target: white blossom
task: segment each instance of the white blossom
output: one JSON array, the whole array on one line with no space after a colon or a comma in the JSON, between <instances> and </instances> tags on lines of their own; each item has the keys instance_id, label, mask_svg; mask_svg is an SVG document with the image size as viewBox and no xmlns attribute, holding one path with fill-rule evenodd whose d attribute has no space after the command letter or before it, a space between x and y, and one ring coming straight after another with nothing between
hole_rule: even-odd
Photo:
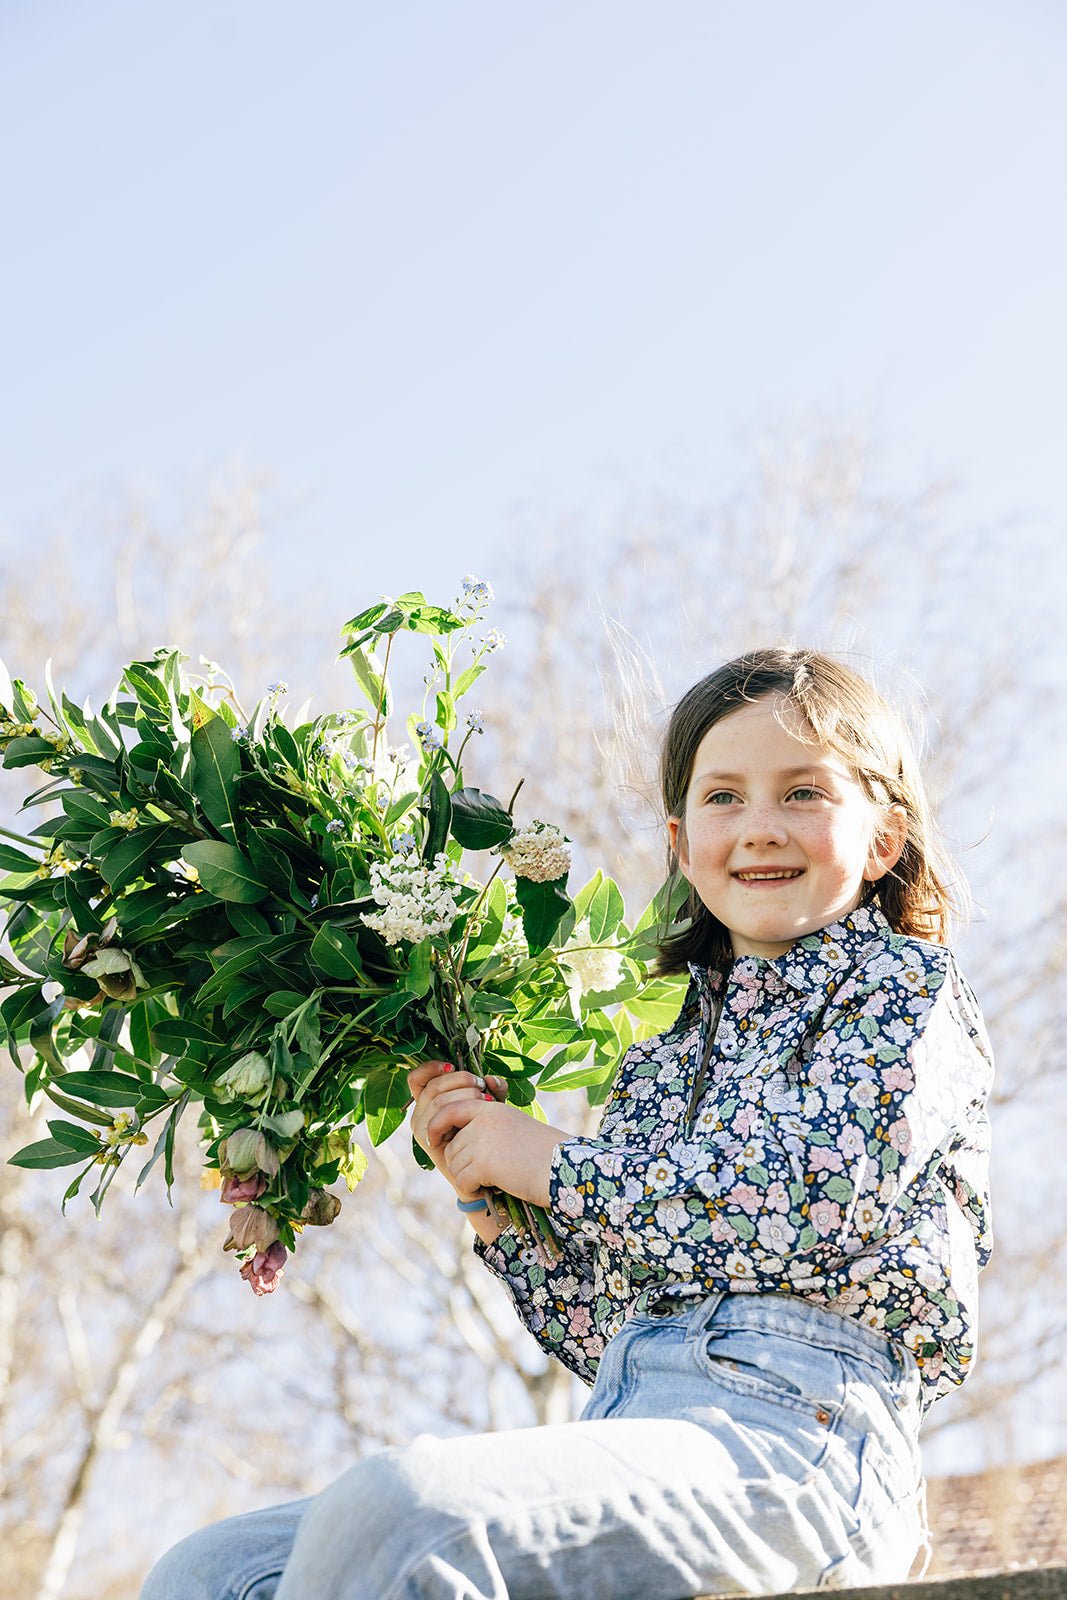
<instances>
[{"instance_id":1,"label":"white blossom","mask_svg":"<svg viewBox=\"0 0 1067 1600\"><path fill-rule=\"evenodd\" d=\"M571 860L568 842L562 832L553 825L536 820L524 828L517 831L506 844L500 847L500 854L517 876L538 882L552 881L566 876L570 869Z\"/></svg>"},{"instance_id":2,"label":"white blossom","mask_svg":"<svg viewBox=\"0 0 1067 1600\"><path fill-rule=\"evenodd\" d=\"M589 919L584 917L576 925L571 937L560 954L560 960L576 974L583 994L612 990L623 977L622 959L616 948L609 946L596 946L591 939Z\"/></svg>"},{"instance_id":3,"label":"white blossom","mask_svg":"<svg viewBox=\"0 0 1067 1600\"><path fill-rule=\"evenodd\" d=\"M371 895L382 910L363 914L364 923L382 936L387 944L395 945L402 939L415 943L448 930L457 913L456 886L448 859L443 853L437 856L432 866L426 866L408 854L396 854L388 862L376 862L371 865Z\"/></svg>"}]
</instances>

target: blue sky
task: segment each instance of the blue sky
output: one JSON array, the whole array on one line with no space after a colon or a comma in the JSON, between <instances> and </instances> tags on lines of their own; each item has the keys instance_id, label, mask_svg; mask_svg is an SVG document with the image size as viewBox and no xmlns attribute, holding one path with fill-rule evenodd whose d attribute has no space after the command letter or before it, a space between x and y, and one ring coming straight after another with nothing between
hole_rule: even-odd
<instances>
[{"instance_id":1,"label":"blue sky","mask_svg":"<svg viewBox=\"0 0 1067 1600\"><path fill-rule=\"evenodd\" d=\"M718 498L734 480L752 434L768 424L862 427L880 453L885 480L902 490L945 475L962 486L958 514L976 526L1013 514L1061 529L1067 517L1061 381L1067 363L1062 182L1067 16L1054 2L851 5L834 0L649 4L400 0L391 4L109 0L6 0L1 14L4 378L0 435L0 544L29 550L70 501L98 483L134 482L164 496L234 455L274 473L289 509L269 555L293 578L327 570L356 604L378 589L449 585L468 568L493 576L523 512L551 521L651 487Z\"/></svg>"},{"instance_id":2,"label":"blue sky","mask_svg":"<svg viewBox=\"0 0 1067 1600\"><path fill-rule=\"evenodd\" d=\"M326 583L338 609L321 622L332 646L340 620L379 592L418 586L444 598L467 570L506 586L515 545L563 520L588 539L611 508L661 493L677 505L722 504L746 476L754 438L767 428L862 430L873 444L885 488L904 496L937 478L954 480L953 531L960 554L1037 529L1049 552L1067 529L1067 454L1064 449L1067 13L1060 0L761 0L388 0L255 0L0 0L0 362L0 552L27 557L98 488L131 483L166 502L234 457L273 474L283 508L263 550L303 628ZM1060 703L1067 633L1035 639L1022 613L1002 623ZM1060 802L1063 750L1046 741L1041 767L1025 770L1026 817ZM1062 554L1034 567L1034 590L1067 596Z\"/></svg>"}]
</instances>

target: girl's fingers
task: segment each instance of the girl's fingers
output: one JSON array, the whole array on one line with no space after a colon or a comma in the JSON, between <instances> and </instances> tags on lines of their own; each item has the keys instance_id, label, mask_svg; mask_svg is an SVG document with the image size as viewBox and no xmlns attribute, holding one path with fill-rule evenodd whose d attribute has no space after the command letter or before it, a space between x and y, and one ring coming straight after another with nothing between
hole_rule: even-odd
<instances>
[{"instance_id":1,"label":"girl's fingers","mask_svg":"<svg viewBox=\"0 0 1067 1600\"><path fill-rule=\"evenodd\" d=\"M485 1090L477 1094L467 1094L451 1096L439 1101L427 1121L425 1130L427 1140L433 1147L444 1143L459 1129L465 1127L473 1118L486 1110L487 1104L492 1098Z\"/></svg>"},{"instance_id":2,"label":"girl's fingers","mask_svg":"<svg viewBox=\"0 0 1067 1600\"><path fill-rule=\"evenodd\" d=\"M447 1072L443 1071L424 1078L423 1082L412 1090L418 1105L425 1107L431 1105L441 1097L450 1096L459 1091L481 1093L486 1092L486 1080L470 1072L453 1069ZM421 1068L415 1071L422 1072ZM414 1072L410 1076L415 1077Z\"/></svg>"},{"instance_id":3,"label":"girl's fingers","mask_svg":"<svg viewBox=\"0 0 1067 1600\"><path fill-rule=\"evenodd\" d=\"M410 1069L407 1075L409 1091L415 1099L434 1077L456 1072L453 1064L440 1060L431 1060L420 1063L417 1067Z\"/></svg>"}]
</instances>

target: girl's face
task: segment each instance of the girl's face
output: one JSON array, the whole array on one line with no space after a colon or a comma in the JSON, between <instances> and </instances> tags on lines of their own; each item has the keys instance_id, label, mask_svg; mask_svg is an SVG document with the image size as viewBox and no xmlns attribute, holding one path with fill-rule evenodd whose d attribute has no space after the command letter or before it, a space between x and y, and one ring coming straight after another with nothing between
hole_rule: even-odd
<instances>
[{"instance_id":1,"label":"girl's face","mask_svg":"<svg viewBox=\"0 0 1067 1600\"><path fill-rule=\"evenodd\" d=\"M876 881L895 864L905 844L907 825L903 807L894 806L883 816L840 756L812 741L811 730L782 696L771 696L740 708L710 728L697 747L682 815L667 822L682 871L708 909L729 930L734 955L780 956L797 939L831 924L859 905L865 883Z\"/></svg>"}]
</instances>

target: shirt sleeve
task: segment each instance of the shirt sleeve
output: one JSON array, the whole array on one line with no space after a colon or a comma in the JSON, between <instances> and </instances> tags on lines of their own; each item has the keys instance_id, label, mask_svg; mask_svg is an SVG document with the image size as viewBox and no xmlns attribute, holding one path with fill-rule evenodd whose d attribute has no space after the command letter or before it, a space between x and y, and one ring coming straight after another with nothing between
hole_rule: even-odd
<instances>
[{"instance_id":1,"label":"shirt sleeve","mask_svg":"<svg viewBox=\"0 0 1067 1600\"><path fill-rule=\"evenodd\" d=\"M567 1238L562 1258L547 1267L535 1259L513 1228L505 1229L491 1245L476 1239L475 1253L506 1288L519 1319L547 1353L560 1361L585 1382L592 1385L605 1341L597 1326L595 1312L594 1246L587 1241Z\"/></svg>"},{"instance_id":2,"label":"shirt sleeve","mask_svg":"<svg viewBox=\"0 0 1067 1600\"><path fill-rule=\"evenodd\" d=\"M903 949L883 946L835 994L811 1026L795 1072L783 1073L775 1061L747 1063L743 1082L727 1075L712 1084L713 1130L697 1138L686 1132L655 1152L576 1138L558 1146L550 1178L550 1211L558 1229L574 1239L597 1239L635 1261L717 1286L786 1293L817 1286L826 1273L900 1227L961 1127L984 1104L991 1075L991 1059L977 1007L951 956L939 948L905 940Z\"/></svg>"}]
</instances>

